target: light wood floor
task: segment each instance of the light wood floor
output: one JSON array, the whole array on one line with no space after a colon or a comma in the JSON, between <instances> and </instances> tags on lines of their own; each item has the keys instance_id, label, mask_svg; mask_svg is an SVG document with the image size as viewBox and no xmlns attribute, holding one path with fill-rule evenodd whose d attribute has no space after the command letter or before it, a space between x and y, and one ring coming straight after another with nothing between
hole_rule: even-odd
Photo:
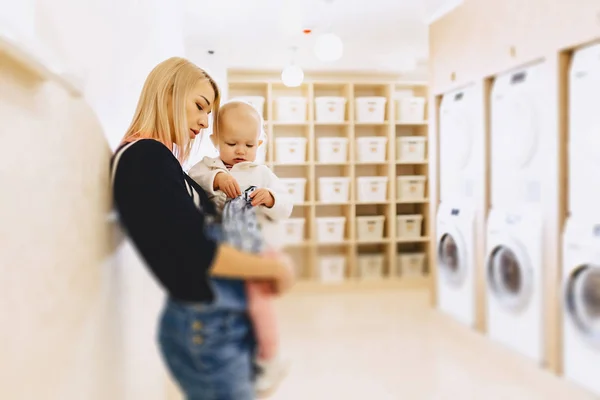
<instances>
[{"instance_id":1,"label":"light wood floor","mask_svg":"<svg viewBox=\"0 0 600 400\"><path fill-rule=\"evenodd\" d=\"M283 347L293 361L292 372L273 399L278 400L399 400L437 400L496 399L517 400L590 399L594 398L562 380L538 368L530 362L460 325L429 308L427 293L403 290L383 293L292 294L281 300L278 307L281 318Z\"/></svg>"}]
</instances>

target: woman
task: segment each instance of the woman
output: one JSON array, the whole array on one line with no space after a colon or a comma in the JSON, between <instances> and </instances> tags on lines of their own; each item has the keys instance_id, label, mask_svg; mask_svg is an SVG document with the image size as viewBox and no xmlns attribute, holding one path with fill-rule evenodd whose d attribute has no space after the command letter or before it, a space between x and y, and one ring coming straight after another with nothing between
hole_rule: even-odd
<instances>
[{"instance_id":1,"label":"woman","mask_svg":"<svg viewBox=\"0 0 600 400\"><path fill-rule=\"evenodd\" d=\"M282 257L261 257L240 252L231 247L216 242L206 233L216 211L204 191L183 171L181 165L189 156L193 141L207 125L210 112L218 113L220 98L217 85L207 73L185 59L171 58L158 65L149 75L144 85L133 121L113 159L113 179L114 199L122 224L151 271L168 293L168 299L159 327L159 339L163 355L172 373L190 400L254 400L252 356L253 346L251 327L245 308L239 302L226 309L212 307L215 297L211 288L211 276L222 278L270 280L279 293L286 291L293 281L291 265Z\"/></svg>"}]
</instances>

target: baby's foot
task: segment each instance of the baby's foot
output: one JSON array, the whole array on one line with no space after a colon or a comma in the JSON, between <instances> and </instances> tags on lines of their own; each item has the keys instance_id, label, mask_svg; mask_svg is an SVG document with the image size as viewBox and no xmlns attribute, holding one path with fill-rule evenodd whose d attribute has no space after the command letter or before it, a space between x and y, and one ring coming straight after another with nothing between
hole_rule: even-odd
<instances>
[{"instance_id":1,"label":"baby's foot","mask_svg":"<svg viewBox=\"0 0 600 400\"><path fill-rule=\"evenodd\" d=\"M268 361L261 360L257 360L257 365L259 370L255 386L256 392L258 398L266 398L271 396L277 389L280 384L288 374L290 367L290 362L278 356L278 357Z\"/></svg>"}]
</instances>

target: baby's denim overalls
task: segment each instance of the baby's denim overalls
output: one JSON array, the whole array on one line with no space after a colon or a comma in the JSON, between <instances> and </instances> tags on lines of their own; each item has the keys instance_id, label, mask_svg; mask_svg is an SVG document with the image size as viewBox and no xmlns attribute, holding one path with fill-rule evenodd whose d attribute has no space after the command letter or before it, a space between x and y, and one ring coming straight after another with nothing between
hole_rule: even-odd
<instances>
[{"instance_id":1,"label":"baby's denim overalls","mask_svg":"<svg viewBox=\"0 0 600 400\"><path fill-rule=\"evenodd\" d=\"M190 400L255 400L254 381L254 357L255 341L247 311L248 308L244 281L240 280L212 278L215 301L210 304L183 303L172 300L168 300L160 322L159 342L166 361L174 375ZM256 253L262 251L263 243L256 217L256 210L252 207L249 195L256 187L251 187L240 196L227 202L224 208L221 224L211 223L207 224L207 233L218 241L227 243L243 251Z\"/></svg>"}]
</instances>

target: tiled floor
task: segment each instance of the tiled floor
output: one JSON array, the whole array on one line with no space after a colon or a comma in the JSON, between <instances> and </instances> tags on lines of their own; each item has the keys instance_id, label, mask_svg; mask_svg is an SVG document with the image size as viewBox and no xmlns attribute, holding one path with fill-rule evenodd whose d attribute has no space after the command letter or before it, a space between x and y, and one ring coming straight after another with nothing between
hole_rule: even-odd
<instances>
[{"instance_id":1,"label":"tiled floor","mask_svg":"<svg viewBox=\"0 0 600 400\"><path fill-rule=\"evenodd\" d=\"M593 398L489 340L457 324L429 308L427 294L419 291L401 291L399 292L336 294L294 294L282 299L279 305L282 328L283 346L294 362L291 374L273 399L278 400L386 400L390 399L427 400L505 399L510 400L551 400L556 399L581 400Z\"/></svg>"}]
</instances>

